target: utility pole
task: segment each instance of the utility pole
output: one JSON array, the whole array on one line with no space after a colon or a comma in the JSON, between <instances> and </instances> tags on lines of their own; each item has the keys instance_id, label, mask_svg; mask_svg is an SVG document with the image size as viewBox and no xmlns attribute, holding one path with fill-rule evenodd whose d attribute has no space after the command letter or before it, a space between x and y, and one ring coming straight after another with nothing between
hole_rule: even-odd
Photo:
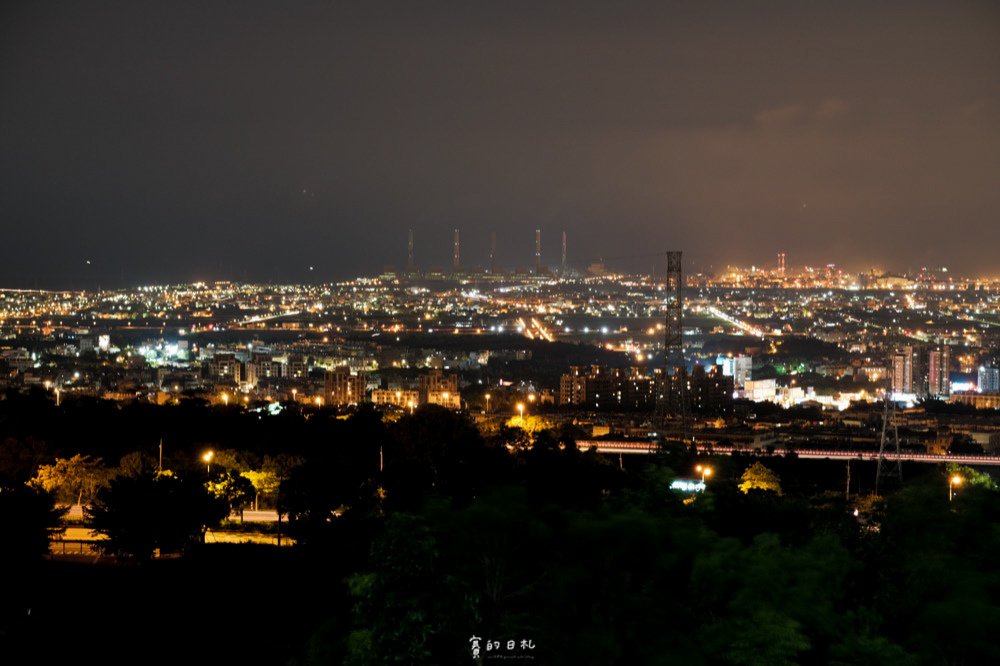
<instances>
[{"instance_id":1,"label":"utility pole","mask_svg":"<svg viewBox=\"0 0 1000 666\"><path fill-rule=\"evenodd\" d=\"M850 459L848 459L847 463L846 486L845 499L849 500L850 496L851 478Z\"/></svg>"}]
</instances>

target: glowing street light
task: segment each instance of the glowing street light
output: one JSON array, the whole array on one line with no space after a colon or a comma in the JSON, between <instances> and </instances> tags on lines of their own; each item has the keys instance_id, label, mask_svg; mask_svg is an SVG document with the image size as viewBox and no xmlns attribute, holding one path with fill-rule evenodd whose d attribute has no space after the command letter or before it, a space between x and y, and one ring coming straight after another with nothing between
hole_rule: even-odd
<instances>
[{"instance_id":1,"label":"glowing street light","mask_svg":"<svg viewBox=\"0 0 1000 666\"><path fill-rule=\"evenodd\" d=\"M225 393L222 393L221 398L225 406L228 406L229 401L229 397L228 393L223 392Z\"/></svg>"},{"instance_id":2,"label":"glowing street light","mask_svg":"<svg viewBox=\"0 0 1000 666\"><path fill-rule=\"evenodd\" d=\"M523 415L525 407L524 403L519 402L516 406L519 413L519 427L523 427Z\"/></svg>"},{"instance_id":3,"label":"glowing street light","mask_svg":"<svg viewBox=\"0 0 1000 666\"><path fill-rule=\"evenodd\" d=\"M708 466L697 465L695 469L702 475L702 483L705 483L707 477L711 476L713 472L712 468Z\"/></svg>"},{"instance_id":4,"label":"glowing street light","mask_svg":"<svg viewBox=\"0 0 1000 666\"><path fill-rule=\"evenodd\" d=\"M202 459L206 464L207 471L207 475L210 476L210 464L214 457L214 451L208 450L202 455Z\"/></svg>"},{"instance_id":5,"label":"glowing street light","mask_svg":"<svg viewBox=\"0 0 1000 666\"><path fill-rule=\"evenodd\" d=\"M410 410L411 415L413 414L414 410L414 402L413 400L409 400L407 404Z\"/></svg>"},{"instance_id":6,"label":"glowing street light","mask_svg":"<svg viewBox=\"0 0 1000 666\"><path fill-rule=\"evenodd\" d=\"M528 395L528 399L530 403L534 403L535 399L536 401L536 396L533 392Z\"/></svg>"},{"instance_id":7,"label":"glowing street light","mask_svg":"<svg viewBox=\"0 0 1000 666\"><path fill-rule=\"evenodd\" d=\"M954 488L961 485L964 481L963 477L956 474L949 478L949 501L953 501L954 492Z\"/></svg>"},{"instance_id":8,"label":"glowing street light","mask_svg":"<svg viewBox=\"0 0 1000 666\"><path fill-rule=\"evenodd\" d=\"M484 395L486 403L486 411L487 415L489 413L491 394L487 392Z\"/></svg>"}]
</instances>

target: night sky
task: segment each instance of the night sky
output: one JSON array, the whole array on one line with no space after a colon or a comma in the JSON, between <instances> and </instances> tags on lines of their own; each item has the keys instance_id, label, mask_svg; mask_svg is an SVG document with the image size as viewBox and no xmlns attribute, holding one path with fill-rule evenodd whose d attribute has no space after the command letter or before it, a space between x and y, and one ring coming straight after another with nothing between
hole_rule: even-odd
<instances>
[{"instance_id":1,"label":"night sky","mask_svg":"<svg viewBox=\"0 0 1000 666\"><path fill-rule=\"evenodd\" d=\"M229 278L277 281L317 281L379 272L385 264L406 265L406 229L414 228L420 266L450 265L452 228L462 228L464 264L485 264L490 230L497 230L501 265L532 266L534 228L542 228L544 263L559 263L559 233L568 230L573 265L670 249L685 250L689 272L738 262L771 265L783 249L790 265L834 262L853 269L941 266L968 273L1000 275L1000 4L993 2L695 2L673 3L407 2L16 2L0 4L0 287L73 287ZM623 268L649 269L650 259L623 259L608 262Z\"/></svg>"}]
</instances>

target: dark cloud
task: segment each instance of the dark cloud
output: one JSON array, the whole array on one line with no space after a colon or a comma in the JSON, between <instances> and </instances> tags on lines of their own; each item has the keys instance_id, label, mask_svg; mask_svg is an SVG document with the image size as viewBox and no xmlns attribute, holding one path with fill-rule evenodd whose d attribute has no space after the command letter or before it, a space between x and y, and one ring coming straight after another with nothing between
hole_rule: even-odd
<instances>
[{"instance_id":1,"label":"dark cloud","mask_svg":"<svg viewBox=\"0 0 1000 666\"><path fill-rule=\"evenodd\" d=\"M295 281L372 272L404 261L406 228L415 228L420 263L448 264L451 229L461 227L467 263L485 262L489 231L499 231L501 260L508 266L531 264L533 229L542 227L545 259L556 263L559 231L569 230L571 257L579 264L663 248L684 248L695 269L730 262L768 262L782 249L793 263L835 262L852 267L941 265L996 274L1000 223L1000 12L993 3L762 2L758 3L451 3L243 2L6 3L0 16L0 211L6 248L0 285L62 285L228 277Z\"/></svg>"}]
</instances>

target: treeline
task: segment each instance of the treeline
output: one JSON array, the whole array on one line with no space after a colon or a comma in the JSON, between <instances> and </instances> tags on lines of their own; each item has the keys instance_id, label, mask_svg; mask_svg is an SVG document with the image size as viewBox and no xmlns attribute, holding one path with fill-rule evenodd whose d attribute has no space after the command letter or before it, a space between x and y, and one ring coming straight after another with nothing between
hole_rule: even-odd
<instances>
[{"instance_id":1,"label":"treeline","mask_svg":"<svg viewBox=\"0 0 1000 666\"><path fill-rule=\"evenodd\" d=\"M431 406L389 423L371 409L342 419L321 410L266 418L252 425L257 414L226 410L191 412L195 425L178 422L185 412L161 407L174 421L152 416L148 425L165 426L179 456L166 479L145 463L133 473L120 472L95 494L88 516L97 525L136 507L160 532L141 544L189 553L185 562L203 577L224 577L225 563L208 557L196 534L226 510L213 486L276 455L292 456L273 498L298 544L283 561L268 561L249 584L272 590L266 616L277 622L292 610L311 637L292 638L280 648L292 664L461 664L496 656L529 656L543 664L976 664L1000 662L994 635L1000 628L1000 579L994 561L1000 542L998 491L990 478L968 470L929 470L884 498L845 497L813 477L816 463L788 458L696 458L685 448L622 461L577 450L572 427L528 433L508 426L486 435L466 416ZM12 522L37 544L58 517L51 496L8 477L0 497L3 520ZM38 438L41 449L113 459L111 453L130 450L119 432L93 450ZM684 495L669 488L676 478L697 478L696 464L711 466L706 492ZM210 472L199 455L205 442L224 452ZM230 428L247 435L246 442L210 439ZM294 567L298 587L282 588L283 567ZM190 633L183 615L171 616L176 637ZM35 507L14 522L10 508L26 504ZM285 439L267 419L288 419ZM234 563L258 550L226 550ZM103 415L95 428L113 427L117 417ZM954 499L949 499L949 477L961 477ZM829 486L839 485L843 468L835 465ZM7 438L21 444L28 433L7 431ZM49 423L39 430L57 434L66 426ZM102 442L99 429L77 441ZM135 417L123 408L114 412L131 424ZM21 422L1 403L7 423ZM134 434L153 439L139 423Z\"/></svg>"}]
</instances>

